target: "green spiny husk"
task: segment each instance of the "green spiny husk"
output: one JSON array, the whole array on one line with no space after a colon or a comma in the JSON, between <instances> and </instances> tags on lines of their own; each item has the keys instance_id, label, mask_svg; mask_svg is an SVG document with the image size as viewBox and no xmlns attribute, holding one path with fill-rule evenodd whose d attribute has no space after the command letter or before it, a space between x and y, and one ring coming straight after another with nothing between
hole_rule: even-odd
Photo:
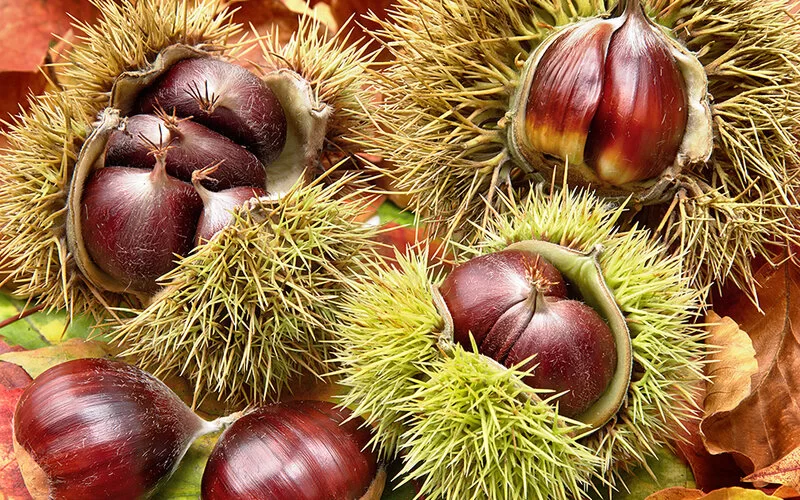
<instances>
[{"instance_id":1,"label":"green spiny husk","mask_svg":"<svg viewBox=\"0 0 800 500\"><path fill-rule=\"evenodd\" d=\"M375 118L384 133L375 152L389 160L392 168L385 173L395 178L398 189L412 194L411 208L427 218L442 233L472 240L480 233L463 222L485 227L492 212L505 209L498 193L507 189L517 196L524 196L532 181L507 153L505 131L509 103L519 83L520 65L554 29L582 18L608 14L617 2L600 0L492 0L400 0L388 20L374 19L382 28L373 34L390 48L397 61L374 77L386 103ZM686 167L681 179L688 187L679 191L673 203L644 208L636 218L658 232L676 253L684 256L684 265L700 286L731 279L740 287L753 289L750 261L754 255L773 255L768 251L773 241L798 241L798 230L788 219L789 208L795 201L797 152L794 135L800 115L799 57L796 52L800 31L782 2L737 0L651 0L643 2L656 21L673 29L677 38L698 56L708 75L716 146L708 164Z\"/></svg>"},{"instance_id":2,"label":"green spiny husk","mask_svg":"<svg viewBox=\"0 0 800 500\"><path fill-rule=\"evenodd\" d=\"M250 402L278 396L296 374L308 372L319 374L326 373L329 347L327 343L336 305L334 300L358 262L368 251L368 243L375 229L357 221L366 200L360 193L341 196L341 185L349 180L345 178L331 185L297 186L278 201L261 201L237 213L235 222L181 261L181 265L163 277L164 289L144 311L132 311L135 315L114 329L114 339L126 348L123 355L132 355L143 365L160 374L185 374L194 384L196 399L211 391L242 402Z\"/></svg>"},{"instance_id":3,"label":"green spiny husk","mask_svg":"<svg viewBox=\"0 0 800 500\"><path fill-rule=\"evenodd\" d=\"M72 172L81 147L91 131L93 120L107 104L112 83L120 72L145 65L160 49L176 43L185 43L216 50L223 46L228 38L240 29L230 21L230 14L220 2L203 0L190 9L185 0L169 0L161 2L113 2L109 0L96 0L102 14L96 25L78 24L79 40L67 56L68 63L59 70L64 77L63 88L33 99L29 111L21 114L4 134L9 144L0 161L0 225L4 232L4 244L0 251L0 260L8 259L11 269L7 280L19 295L34 297L47 308L66 308L72 313L89 312L97 316L104 315L109 307L132 302L132 298L106 292L95 287L78 272L66 242L66 204Z\"/></svg>"},{"instance_id":4,"label":"green spiny husk","mask_svg":"<svg viewBox=\"0 0 800 500\"><path fill-rule=\"evenodd\" d=\"M342 401L376 425L375 441L386 455L397 453L405 457L404 480L420 480L422 493L431 498L567 498L584 496L594 475L613 485L620 470L641 463L687 419L693 417L693 397L697 382L702 380L703 331L695 324L703 292L692 287L682 268L682 256L670 255L643 230L621 231L616 227L625 210L604 203L593 195L562 190L548 196L537 188L519 204L505 199L505 215L488 226L485 240L477 250L465 250L464 256L495 251L520 240L541 239L584 251L603 245L598 261L606 281L628 323L632 338L635 373L621 412L596 432L583 438L573 422L557 418L553 410L520 398L519 371L499 371L479 355L464 352L457 345L451 354L436 345L444 323L433 304L431 287L440 283L443 277L431 271L421 253L400 259L400 271L368 271L366 279L352 282L340 314L337 360L342 363L343 384L350 389ZM563 458L566 454L580 455L581 460Z\"/></svg>"}]
</instances>

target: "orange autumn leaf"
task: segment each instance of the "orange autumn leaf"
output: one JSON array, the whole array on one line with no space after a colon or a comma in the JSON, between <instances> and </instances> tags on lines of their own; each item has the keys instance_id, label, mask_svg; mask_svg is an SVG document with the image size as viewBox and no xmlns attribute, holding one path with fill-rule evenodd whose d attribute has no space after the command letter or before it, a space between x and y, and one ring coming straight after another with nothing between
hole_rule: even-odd
<instances>
[{"instance_id":1,"label":"orange autumn leaf","mask_svg":"<svg viewBox=\"0 0 800 500\"><path fill-rule=\"evenodd\" d=\"M700 499L705 500L766 500L779 498L767 494L759 490L750 490L738 487L726 488L715 490L705 495L701 490L676 487L666 489L647 496L646 500L696 500Z\"/></svg>"},{"instance_id":2,"label":"orange autumn leaf","mask_svg":"<svg viewBox=\"0 0 800 500\"><path fill-rule=\"evenodd\" d=\"M759 369L750 377L751 393L743 398L736 392L730 393L731 401L721 399L715 411L708 412L701 423L701 429L707 449L712 453L733 453L742 458L740 465L749 473L768 467L800 446L800 371L800 268L788 263L775 269L765 265L755 276L760 285L759 302L762 312L743 294L726 297L731 316L750 337ZM742 355L741 349L723 349L719 354L726 363L735 363Z\"/></svg>"},{"instance_id":3,"label":"orange autumn leaf","mask_svg":"<svg viewBox=\"0 0 800 500\"><path fill-rule=\"evenodd\" d=\"M757 373L758 367L753 346L748 334L739 328L736 322L728 317L722 318L711 310L706 317L706 323L711 325L708 329L707 344L719 350L710 353L707 357L708 362L706 373L709 378L704 405L706 415L735 409L745 398L751 394L751 377Z\"/></svg>"},{"instance_id":4,"label":"orange autumn leaf","mask_svg":"<svg viewBox=\"0 0 800 500\"><path fill-rule=\"evenodd\" d=\"M46 84L46 79L39 69L45 62L50 45L61 35L68 31L72 20L70 16L80 20L93 20L97 14L97 9L87 0L45 0L30 2L15 0L0 0L0 46L4 48L0 53L0 113L0 120L7 121L19 112L19 106L26 104L28 94L42 92Z\"/></svg>"}]
</instances>

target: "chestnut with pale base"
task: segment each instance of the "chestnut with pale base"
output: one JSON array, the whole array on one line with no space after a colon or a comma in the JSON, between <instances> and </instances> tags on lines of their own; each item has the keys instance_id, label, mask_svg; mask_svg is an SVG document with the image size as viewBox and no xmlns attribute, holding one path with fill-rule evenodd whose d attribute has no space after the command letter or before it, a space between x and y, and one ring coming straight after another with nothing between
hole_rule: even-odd
<instances>
[{"instance_id":1,"label":"chestnut with pale base","mask_svg":"<svg viewBox=\"0 0 800 500\"><path fill-rule=\"evenodd\" d=\"M131 365L105 359L88 358L69 361L49 369L36 378L21 396L14 413L14 437L47 475L51 498L62 500L121 500L146 498L175 470L191 444L199 436L217 431L237 417L233 415L208 422L195 415L166 385L151 375Z\"/></svg>"}]
</instances>

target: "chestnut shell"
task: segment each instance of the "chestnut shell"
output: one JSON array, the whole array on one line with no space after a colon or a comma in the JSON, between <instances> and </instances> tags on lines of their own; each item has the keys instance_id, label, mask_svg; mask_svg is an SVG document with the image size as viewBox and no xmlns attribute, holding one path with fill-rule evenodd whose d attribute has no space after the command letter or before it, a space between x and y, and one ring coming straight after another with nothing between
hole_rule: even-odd
<instances>
[{"instance_id":1,"label":"chestnut shell","mask_svg":"<svg viewBox=\"0 0 800 500\"><path fill-rule=\"evenodd\" d=\"M336 408L333 404L320 401L294 401L259 408L237 420L220 438L210 457L202 479L202 500L242 500L259 498L275 500L356 500L366 493L378 472L378 465L376 455L367 448L371 435L362 418L352 418L348 411Z\"/></svg>"},{"instance_id":2,"label":"chestnut shell","mask_svg":"<svg viewBox=\"0 0 800 500\"><path fill-rule=\"evenodd\" d=\"M123 500L144 497L174 470L194 437L203 430L204 423L166 385L145 372L131 365L105 359L90 358L69 361L55 366L41 374L26 388L17 404L13 422L15 439L33 458L49 478L51 498L62 500L110 499Z\"/></svg>"}]
</instances>

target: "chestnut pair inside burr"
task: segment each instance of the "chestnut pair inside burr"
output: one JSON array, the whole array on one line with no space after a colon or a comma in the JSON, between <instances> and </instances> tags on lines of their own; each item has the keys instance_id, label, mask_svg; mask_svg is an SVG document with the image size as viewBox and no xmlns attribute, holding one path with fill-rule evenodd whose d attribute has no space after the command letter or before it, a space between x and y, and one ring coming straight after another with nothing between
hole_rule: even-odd
<instances>
[{"instance_id":1,"label":"chestnut pair inside burr","mask_svg":"<svg viewBox=\"0 0 800 500\"><path fill-rule=\"evenodd\" d=\"M81 225L83 241L94 264L124 289L152 294L160 287L156 280L175 267L178 259L231 223L234 209L253 197L266 197L266 166L279 155L286 141L286 116L275 94L257 77L243 68L210 56L179 60L138 96L133 108L138 113L123 120L120 128L109 135L100 167L95 169L86 181L81 197Z\"/></svg>"},{"instance_id":2,"label":"chestnut pair inside burr","mask_svg":"<svg viewBox=\"0 0 800 500\"><path fill-rule=\"evenodd\" d=\"M523 370L532 370L523 382L534 388L550 390L562 394L555 399L560 415L575 417L583 413L600 398L609 386L617 365L617 352L614 335L606 322L596 311L581 301L569 296L571 288L557 268L538 254L517 250L506 250L477 257L459 266L447 276L439 289L453 321L453 340L468 350L473 349L507 367L518 366Z\"/></svg>"}]
</instances>

